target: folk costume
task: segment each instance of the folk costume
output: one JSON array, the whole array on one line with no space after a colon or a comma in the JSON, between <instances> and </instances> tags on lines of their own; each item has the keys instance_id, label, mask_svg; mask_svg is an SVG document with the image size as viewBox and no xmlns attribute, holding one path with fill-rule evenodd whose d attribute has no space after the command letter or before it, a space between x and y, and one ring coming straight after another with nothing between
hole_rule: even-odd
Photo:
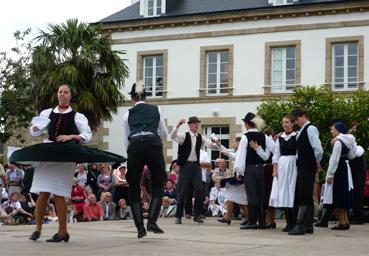
<instances>
[{"instance_id":1,"label":"folk costume","mask_svg":"<svg viewBox=\"0 0 369 256\"><path fill-rule=\"evenodd\" d=\"M323 151L319 137L319 130L308 121L306 121L297 133L297 176L296 185L295 204L299 207L296 222L296 226L289 233L289 235L304 235L305 233L312 234L313 230L314 207L313 200L313 189L318 165L322 159ZM292 119L306 114L303 110L297 109L292 112Z\"/></svg>"},{"instance_id":2,"label":"folk costume","mask_svg":"<svg viewBox=\"0 0 369 256\"><path fill-rule=\"evenodd\" d=\"M242 229L254 229L258 228L256 223L259 218L259 228L265 228L265 220L264 197L265 190L264 179L264 170L263 166L270 156L269 148L272 148L273 143L268 136L260 132L264 123L262 119L249 112L242 120L246 123L252 123L258 128L251 128L242 136L239 147L237 151L236 157L234 165L234 170L238 176L244 176L244 182L248 203L248 223L239 227ZM255 141L259 146L256 150L250 147L250 141Z\"/></svg>"},{"instance_id":3,"label":"folk costume","mask_svg":"<svg viewBox=\"0 0 369 256\"><path fill-rule=\"evenodd\" d=\"M147 227L147 231L152 231L156 233L164 233L156 224L160 211L165 183L167 179L167 175L165 171L165 163L163 153L163 147L161 138L165 139L168 133L161 110L159 107L145 103L146 93L142 84L138 83L133 85L130 93L136 105L127 111L123 118L123 126L125 133L123 140L123 146L128 156L126 180L129 184L130 202L131 209L136 227L138 231L138 238L145 236L146 232L143 222L141 202L141 192L140 185L143 169L146 164L151 175L151 184L152 188Z\"/></svg>"},{"instance_id":4,"label":"folk costume","mask_svg":"<svg viewBox=\"0 0 369 256\"><path fill-rule=\"evenodd\" d=\"M10 162L27 165L32 165L35 169L32 186L30 192L33 193L48 192L55 195L66 197L70 197L76 163L97 162L123 162L127 159L119 155L93 148L86 147L75 141L70 141L61 143L56 141L56 137L60 135L78 135L84 139L83 143L88 143L91 141L92 133L87 119L83 114L73 111L70 106L65 112L60 112L58 107L42 111L39 116L33 118L30 132L32 136L40 136L44 131L48 131L48 138L42 143L36 144L13 152L10 158ZM38 131L33 131L33 127L38 127Z\"/></svg>"}]
</instances>

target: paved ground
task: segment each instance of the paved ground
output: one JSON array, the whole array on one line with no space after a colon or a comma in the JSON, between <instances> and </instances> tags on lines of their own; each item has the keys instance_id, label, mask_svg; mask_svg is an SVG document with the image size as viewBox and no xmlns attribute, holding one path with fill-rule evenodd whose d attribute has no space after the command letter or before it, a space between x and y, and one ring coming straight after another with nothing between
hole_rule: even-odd
<instances>
[{"instance_id":1,"label":"paved ground","mask_svg":"<svg viewBox=\"0 0 369 256\"><path fill-rule=\"evenodd\" d=\"M264 230L248 231L239 229L239 222L233 222L229 225L217 223L215 218L207 218L204 224L197 224L190 220L185 220L183 225L175 225L172 219L160 219L159 224L165 230L165 234L149 234L145 238L138 240L132 221L103 222L70 224L69 231L71 238L69 243L52 244L43 242L54 234L57 228L57 223L44 225L43 234L39 241L35 242L28 240L28 236L32 233L34 226L0 226L0 256L11 256L52 255L58 256L71 255L75 256L92 255L166 255L210 255L271 255L275 256L282 255L311 255L320 256L333 255L337 256L342 255L369 255L369 224L361 226L352 226L351 231L333 231L329 229L315 228L315 235L297 236L293 237L281 232L283 222L277 223L278 227L274 230Z\"/></svg>"}]
</instances>

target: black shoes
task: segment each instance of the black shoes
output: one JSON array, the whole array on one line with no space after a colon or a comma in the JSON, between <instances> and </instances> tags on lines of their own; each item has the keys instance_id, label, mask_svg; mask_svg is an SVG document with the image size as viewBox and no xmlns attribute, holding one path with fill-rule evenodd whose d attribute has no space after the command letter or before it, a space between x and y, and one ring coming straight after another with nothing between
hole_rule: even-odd
<instances>
[{"instance_id":1,"label":"black shoes","mask_svg":"<svg viewBox=\"0 0 369 256\"><path fill-rule=\"evenodd\" d=\"M176 218L175 220L175 224L182 224L182 219L180 218Z\"/></svg>"},{"instance_id":2,"label":"black shoes","mask_svg":"<svg viewBox=\"0 0 369 256\"><path fill-rule=\"evenodd\" d=\"M231 224L231 220L227 220L226 218L220 218L222 219L217 219L218 222L223 223L227 223L227 225L230 225Z\"/></svg>"},{"instance_id":3,"label":"black shoes","mask_svg":"<svg viewBox=\"0 0 369 256\"><path fill-rule=\"evenodd\" d=\"M200 216L196 216L195 218L194 216L194 220L193 218L194 222L200 223L200 224L205 222L201 219L201 217Z\"/></svg>"},{"instance_id":4,"label":"black shoes","mask_svg":"<svg viewBox=\"0 0 369 256\"><path fill-rule=\"evenodd\" d=\"M328 223L319 222L314 225L315 227L328 228Z\"/></svg>"},{"instance_id":5,"label":"black shoes","mask_svg":"<svg viewBox=\"0 0 369 256\"><path fill-rule=\"evenodd\" d=\"M159 233L164 233L164 231L155 223L148 222L147 225L147 230L148 232Z\"/></svg>"},{"instance_id":6,"label":"black shoes","mask_svg":"<svg viewBox=\"0 0 369 256\"><path fill-rule=\"evenodd\" d=\"M59 235L57 232L52 238L46 240L46 242L62 242L60 241L68 242L70 238L69 234L67 233L63 235Z\"/></svg>"},{"instance_id":7,"label":"black shoes","mask_svg":"<svg viewBox=\"0 0 369 256\"><path fill-rule=\"evenodd\" d=\"M247 223L246 225L240 225L240 229L254 229L252 230L257 229L258 229L258 225L256 224L251 224Z\"/></svg>"},{"instance_id":8,"label":"black shoes","mask_svg":"<svg viewBox=\"0 0 369 256\"><path fill-rule=\"evenodd\" d=\"M269 228L273 229L276 229L276 223L275 222L273 223L267 224L265 227L265 229L271 229Z\"/></svg>"},{"instance_id":9,"label":"black shoes","mask_svg":"<svg viewBox=\"0 0 369 256\"><path fill-rule=\"evenodd\" d=\"M331 228L333 230L349 230L350 228L350 224L346 224L348 223L344 224L339 224Z\"/></svg>"},{"instance_id":10,"label":"black shoes","mask_svg":"<svg viewBox=\"0 0 369 256\"><path fill-rule=\"evenodd\" d=\"M144 227L139 227L141 228L137 228L137 237L138 239L146 236L147 234L147 233Z\"/></svg>"},{"instance_id":11,"label":"black shoes","mask_svg":"<svg viewBox=\"0 0 369 256\"><path fill-rule=\"evenodd\" d=\"M36 231L34 231L29 238L31 240L35 241L39 239L41 234L40 232Z\"/></svg>"}]
</instances>

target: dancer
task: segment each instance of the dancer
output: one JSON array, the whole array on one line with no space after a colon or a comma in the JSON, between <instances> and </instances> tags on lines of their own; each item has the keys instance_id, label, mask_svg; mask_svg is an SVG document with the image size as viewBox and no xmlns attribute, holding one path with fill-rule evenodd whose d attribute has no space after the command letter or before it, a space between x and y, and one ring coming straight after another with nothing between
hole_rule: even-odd
<instances>
[{"instance_id":1,"label":"dancer","mask_svg":"<svg viewBox=\"0 0 369 256\"><path fill-rule=\"evenodd\" d=\"M215 148L212 141L201 135L198 131L200 120L195 116L193 116L188 119L189 132L183 133L178 133L179 127L185 123L185 119L181 119L171 133L171 138L179 144L178 151L178 156L177 160L180 167L178 182L177 206L176 219L175 224L182 224L183 207L186 199L190 196L189 191L192 185L195 197L194 210L194 221L198 223L204 223L200 216L203 207L204 191L202 180L202 172L200 164L200 148L204 146L206 147Z\"/></svg>"},{"instance_id":2,"label":"dancer","mask_svg":"<svg viewBox=\"0 0 369 256\"><path fill-rule=\"evenodd\" d=\"M287 232L291 231L294 225L294 220L295 220L293 208L294 204L295 191L297 174L296 159L297 147L296 134L293 130L294 122L292 121L290 116L284 116L282 122L284 133L277 139L276 143L272 163L273 161L273 177L276 177L276 182L273 182L273 191L277 191L275 199L271 198L269 202L269 205L276 208L284 208L286 220L286 227L282 229L283 232Z\"/></svg>"},{"instance_id":3,"label":"dancer","mask_svg":"<svg viewBox=\"0 0 369 256\"><path fill-rule=\"evenodd\" d=\"M265 229L264 191L264 174L263 165L270 155L269 147L270 149L274 143L270 138L261 132L264 125L264 120L249 111L245 116L243 120L247 132L242 136L239 147L237 151L234 167L234 171L236 172L239 180L243 175L248 204L248 223L245 225L241 225L240 229L256 229L258 228ZM259 218L259 227L256 223Z\"/></svg>"},{"instance_id":4,"label":"dancer","mask_svg":"<svg viewBox=\"0 0 369 256\"><path fill-rule=\"evenodd\" d=\"M33 118L30 132L32 136L38 136L47 130L48 136L47 143L36 144L16 151L10 156L10 162L22 164L32 164L35 168L32 186L30 192L39 194L36 204L36 229L28 239L36 240L40 237L46 206L51 194L54 194L54 198L58 217L58 232L51 238L45 241L50 242L58 242L63 241L68 242L70 237L67 231L67 207L65 198L70 197L71 193L73 179L76 163L93 162L124 162L125 158L121 156L101 150L84 147L80 144L90 142L92 134L86 117L82 114L74 111L70 106L71 96L72 98L71 89L69 85L64 84L59 87L57 95L59 103L57 107L48 109L41 112L39 117Z\"/></svg>"},{"instance_id":5,"label":"dancer","mask_svg":"<svg viewBox=\"0 0 369 256\"><path fill-rule=\"evenodd\" d=\"M314 233L313 226L314 211L313 192L316 172L321 169L320 162L322 158L323 151L319 137L319 132L317 128L311 124L305 111L301 109L297 109L291 112L292 119L300 128L296 138L297 140L297 174L296 185L295 202L298 207L298 212L296 222L296 226L287 234L292 235L301 235L310 234Z\"/></svg>"},{"instance_id":6,"label":"dancer","mask_svg":"<svg viewBox=\"0 0 369 256\"><path fill-rule=\"evenodd\" d=\"M221 182L224 183L225 181L226 190L225 201L226 199L227 211L225 216L217 221L221 223L226 223L230 226L233 215L234 204L238 204L240 208L243 212L246 220L248 215L247 202L247 198L245 190L245 186L243 184L243 180L237 181L236 177L237 175L233 169L233 174L232 178L226 178ZM220 152L229 157L229 159L234 161L236 158L236 153L240 143L242 137L236 137L233 141L232 145L232 149L228 149L221 145L219 140L216 140L216 144L218 145ZM245 225L247 221L243 221L240 225Z\"/></svg>"},{"instance_id":7,"label":"dancer","mask_svg":"<svg viewBox=\"0 0 369 256\"><path fill-rule=\"evenodd\" d=\"M128 155L128 171L126 176L129 186L131 209L138 234L138 238L146 237L146 232L143 221L141 201L140 193L141 195L140 183L144 166L147 165L151 175L152 190L148 216L147 230L156 233L165 233L156 223L160 212L164 190L164 184L167 179L161 138L166 138L168 134L161 109L159 107L145 103L146 96L146 92L141 81L133 84L130 94L132 103L135 105L127 111L123 118L123 127L125 131L124 144L124 149Z\"/></svg>"}]
</instances>

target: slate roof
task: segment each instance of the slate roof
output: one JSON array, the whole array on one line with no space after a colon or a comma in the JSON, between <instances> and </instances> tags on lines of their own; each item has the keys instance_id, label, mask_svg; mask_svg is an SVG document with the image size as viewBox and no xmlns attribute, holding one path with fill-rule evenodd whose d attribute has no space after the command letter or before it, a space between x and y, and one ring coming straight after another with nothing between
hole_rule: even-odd
<instances>
[{"instance_id":1,"label":"slate roof","mask_svg":"<svg viewBox=\"0 0 369 256\"><path fill-rule=\"evenodd\" d=\"M111 23L142 20L155 19L184 16L213 14L216 13L241 11L250 10L256 10L272 8L282 8L292 5L273 6L269 5L267 0L167 0L166 9L166 13L158 17L143 17L139 15L139 2L138 2L107 17L96 23ZM297 3L292 4L298 6L335 3L352 2L356 0L301 0Z\"/></svg>"}]
</instances>

